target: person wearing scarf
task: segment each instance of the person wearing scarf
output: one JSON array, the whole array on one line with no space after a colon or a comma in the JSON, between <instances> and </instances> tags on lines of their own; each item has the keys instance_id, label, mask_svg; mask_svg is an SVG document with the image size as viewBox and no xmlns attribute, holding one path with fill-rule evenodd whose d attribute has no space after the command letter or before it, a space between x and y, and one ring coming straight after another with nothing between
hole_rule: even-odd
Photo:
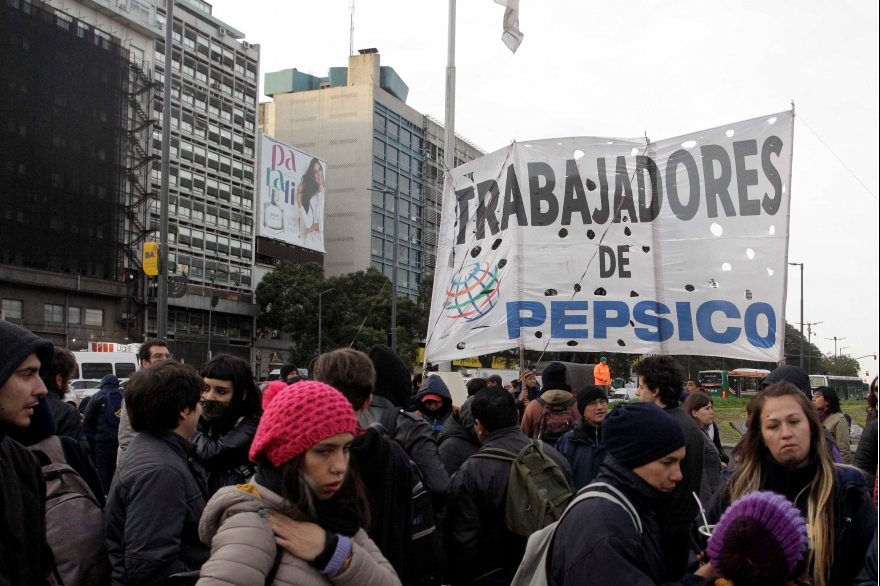
<instances>
[{"instance_id":1,"label":"person wearing scarf","mask_svg":"<svg viewBox=\"0 0 880 586\"><path fill-rule=\"evenodd\" d=\"M340 392L326 384L314 381L303 381L290 386L270 385L262 396L264 411L250 450L250 458L257 466L257 474L246 484L221 488L209 502L202 517L199 532L202 541L211 544L211 556L201 570L198 586L216 586L232 584L261 586L274 571L274 585L319 586L338 583L348 586L395 586L401 584L398 575L363 529L369 525L369 505L359 476L349 465L349 449L358 427L353 407Z\"/></svg>"}]
</instances>

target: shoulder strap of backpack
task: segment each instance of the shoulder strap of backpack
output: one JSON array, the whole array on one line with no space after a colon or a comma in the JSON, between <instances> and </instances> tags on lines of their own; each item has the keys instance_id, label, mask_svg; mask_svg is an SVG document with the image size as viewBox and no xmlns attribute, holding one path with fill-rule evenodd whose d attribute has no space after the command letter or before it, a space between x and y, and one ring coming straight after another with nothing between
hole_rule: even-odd
<instances>
[{"instance_id":1,"label":"shoulder strap of backpack","mask_svg":"<svg viewBox=\"0 0 880 586\"><path fill-rule=\"evenodd\" d=\"M498 448L486 447L488 448L481 448L477 453L472 455L471 457L487 458L502 460L510 462L514 462L519 455L510 451Z\"/></svg>"},{"instance_id":2,"label":"shoulder strap of backpack","mask_svg":"<svg viewBox=\"0 0 880 586\"><path fill-rule=\"evenodd\" d=\"M265 586L272 586L274 582L277 573L280 566L281 559L284 551L280 546L276 546L276 553L273 565L269 573L266 578L265 582Z\"/></svg>"},{"instance_id":3,"label":"shoulder strap of backpack","mask_svg":"<svg viewBox=\"0 0 880 586\"><path fill-rule=\"evenodd\" d=\"M643 528L640 516L632 504L624 494L614 487L606 483L599 482L595 482L581 489L576 498L571 504L586 498L602 498L612 502L622 507L630 516L639 534L642 534Z\"/></svg>"}]
</instances>

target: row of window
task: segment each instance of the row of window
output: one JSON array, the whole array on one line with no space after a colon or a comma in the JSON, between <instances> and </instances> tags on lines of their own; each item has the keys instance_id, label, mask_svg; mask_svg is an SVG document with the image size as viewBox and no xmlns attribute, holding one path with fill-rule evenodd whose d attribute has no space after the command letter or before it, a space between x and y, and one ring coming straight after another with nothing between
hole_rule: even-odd
<instances>
[{"instance_id":1,"label":"row of window","mask_svg":"<svg viewBox=\"0 0 880 586\"><path fill-rule=\"evenodd\" d=\"M237 213L200 202L174 196L169 196L169 214L199 224L203 223L208 227L216 226L220 229L230 231L236 234L251 235L253 221L251 216ZM151 204L151 210L157 218L161 212L161 205L159 201L154 199Z\"/></svg>"},{"instance_id":2,"label":"row of window","mask_svg":"<svg viewBox=\"0 0 880 586\"><path fill-rule=\"evenodd\" d=\"M174 189L185 190L217 199L248 210L253 209L253 192L249 189L245 190L236 186L213 179L199 173L171 167L169 178L169 186ZM161 169L153 169L151 174L153 186L157 189L161 188Z\"/></svg>"},{"instance_id":3,"label":"row of window","mask_svg":"<svg viewBox=\"0 0 880 586\"><path fill-rule=\"evenodd\" d=\"M411 299L416 300L421 273L417 271L411 271L398 265L397 273L398 287L398 291L404 294ZM374 259L371 263L372 268L377 269L390 279L393 279L393 263L378 261Z\"/></svg>"},{"instance_id":4,"label":"row of window","mask_svg":"<svg viewBox=\"0 0 880 586\"><path fill-rule=\"evenodd\" d=\"M210 169L226 175L231 175L248 184L253 184L254 177L253 152L253 147L245 147L245 142L241 136L228 133L229 137L218 134L215 141L211 140L211 143L229 146L241 153L246 160L240 161L209 147L203 147L183 139L171 139L169 147L170 154L173 159L182 159L192 164ZM162 143L161 132L156 130L153 134L153 149L161 153ZM245 148L249 148L251 155L245 154ZM252 145L252 141L247 141Z\"/></svg>"},{"instance_id":5,"label":"row of window","mask_svg":"<svg viewBox=\"0 0 880 586\"><path fill-rule=\"evenodd\" d=\"M234 318L215 315L212 318L211 330L213 335L225 337L250 340L253 329L252 319L246 318ZM205 314L186 312L168 311L168 327L169 333L175 332L180 333L202 334L207 335L207 329L208 316ZM156 332L156 319L155 310L151 310L148 317L148 331Z\"/></svg>"},{"instance_id":6,"label":"row of window","mask_svg":"<svg viewBox=\"0 0 880 586\"><path fill-rule=\"evenodd\" d=\"M71 325L81 325L99 327L104 327L104 310L76 307L67 307L67 323ZM23 318L23 300L3 298L2 303L3 319L21 321ZM44 324L65 324L65 305L51 304L44 304Z\"/></svg>"},{"instance_id":7,"label":"row of window","mask_svg":"<svg viewBox=\"0 0 880 586\"><path fill-rule=\"evenodd\" d=\"M408 121L401 120L399 123L387 118L378 112L374 117L374 128L404 146L412 149L421 153L423 149L424 141L417 126Z\"/></svg>"}]
</instances>

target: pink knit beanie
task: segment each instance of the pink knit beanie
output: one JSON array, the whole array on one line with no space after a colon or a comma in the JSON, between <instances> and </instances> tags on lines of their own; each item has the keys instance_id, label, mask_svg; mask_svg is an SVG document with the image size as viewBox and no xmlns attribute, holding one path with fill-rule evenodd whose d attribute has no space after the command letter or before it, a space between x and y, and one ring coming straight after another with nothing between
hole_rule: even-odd
<instances>
[{"instance_id":1,"label":"pink knit beanie","mask_svg":"<svg viewBox=\"0 0 880 586\"><path fill-rule=\"evenodd\" d=\"M302 381L289 386L276 380L268 386L263 395L263 413L250 449L249 458L256 463L268 462L277 467L303 453L318 442L341 433L355 433L357 421L352 406L340 392L326 384L314 381Z\"/></svg>"}]
</instances>

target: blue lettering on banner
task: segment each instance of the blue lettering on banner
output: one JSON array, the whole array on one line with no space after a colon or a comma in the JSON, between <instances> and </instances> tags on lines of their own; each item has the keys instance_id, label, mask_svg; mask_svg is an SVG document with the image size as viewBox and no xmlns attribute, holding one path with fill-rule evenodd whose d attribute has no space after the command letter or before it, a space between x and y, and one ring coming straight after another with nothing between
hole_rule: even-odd
<instances>
[{"instance_id":1,"label":"blue lettering on banner","mask_svg":"<svg viewBox=\"0 0 880 586\"><path fill-rule=\"evenodd\" d=\"M669 306L655 301L645 300L636 304L631 311L627 302L609 300L605 301L593 301L593 327L595 339L607 339L609 328L625 328L630 326L630 315L641 327L634 327L636 338L648 342L662 342L672 339L677 332L677 340L683 342L694 342L694 318L690 302L674 302L675 318ZM696 310L696 329L701 339L714 344L731 344L739 340L744 330L748 342L758 348L771 348L777 343L777 325L775 312L771 304L756 301L747 307L743 316L735 304L725 300L712 300L702 303ZM589 330L585 327L570 327L587 325L589 316L579 313L589 310L589 301L552 301L550 307L551 337L557 339L589 339ZM508 335L511 340L521 337L522 328L538 328L547 322L548 310L545 301L517 301L506 303ZM729 320L739 320L739 325L730 324L720 331L716 330L712 323L712 317L717 313L721 313ZM763 336L759 333L758 320L761 315L768 321L767 334Z\"/></svg>"}]
</instances>

